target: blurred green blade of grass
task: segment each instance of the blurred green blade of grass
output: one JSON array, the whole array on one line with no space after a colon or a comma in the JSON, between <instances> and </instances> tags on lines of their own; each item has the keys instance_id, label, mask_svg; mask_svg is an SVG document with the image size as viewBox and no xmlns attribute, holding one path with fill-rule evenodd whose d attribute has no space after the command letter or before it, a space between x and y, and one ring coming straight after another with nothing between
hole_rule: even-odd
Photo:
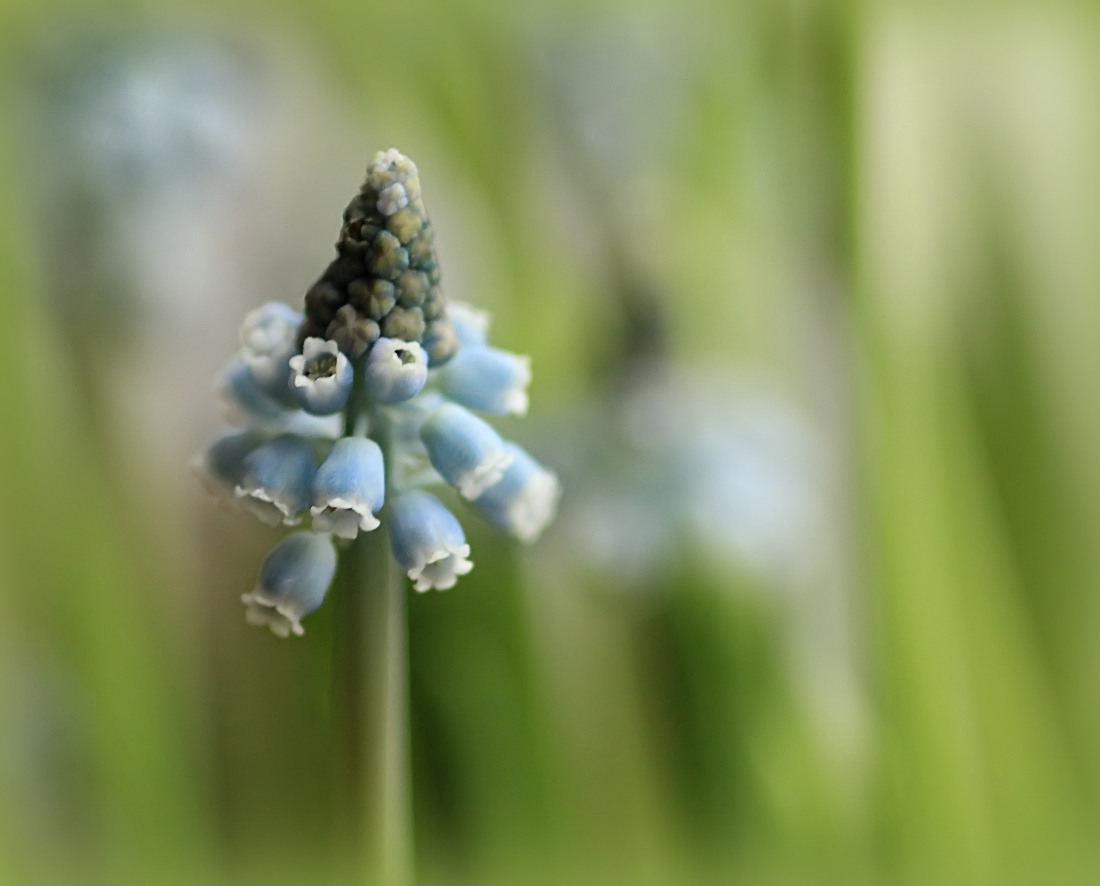
<instances>
[{"instance_id":1,"label":"blurred green blade of grass","mask_svg":"<svg viewBox=\"0 0 1100 886\"><path fill-rule=\"evenodd\" d=\"M141 540L124 535L116 499L78 416L82 415L66 387L71 364L57 349L57 339L44 312L40 285L31 272L32 245L19 200L8 200L0 217L0 374L12 381L3 392L4 433L0 438L0 527L14 555L14 580L0 585L15 621L8 629L25 632L33 639L53 634L51 652L71 685L84 732L76 737L90 762L85 798L94 871L111 872L127 881L174 862L181 873L203 860L202 778L184 740L185 697L163 640L167 612L157 610L158 589L146 587L135 564ZM22 196L12 142L0 141L0 180L5 194ZM18 835L19 810L10 808L2 813L11 826L4 831ZM5 117L18 105L4 101ZM9 99L11 83L1 84ZM10 118L4 131L15 131Z\"/></svg>"},{"instance_id":2,"label":"blurred green blade of grass","mask_svg":"<svg viewBox=\"0 0 1100 886\"><path fill-rule=\"evenodd\" d=\"M987 193L972 185L987 173L985 160L971 155L973 141L959 83L973 73L951 67L969 32L886 16L869 33L862 130L857 325L861 346L859 387L868 508L876 684L882 743L882 842L906 871L983 882L1072 878L1084 865L1083 799L1057 704L1059 689L1047 665L1040 617L1025 605L1025 589L1040 612L1053 613L1059 601L1042 588L1055 589L1063 565L1054 549L1039 555L1040 571L1022 572L1010 529L1037 500L1003 495L1003 464L1016 462L1039 487L1054 488L1061 482L1052 463L1028 459L1020 437L1008 433L991 443L981 437L989 405L966 397L971 326L992 338L1001 352L1022 346L1003 337L1012 330L994 321L1007 302L1004 280L973 274L986 261ZM1017 355L1013 364L1021 396L1012 398L1016 421L1042 423L1041 413L1026 414L1036 364ZM1042 543L1038 535L1025 541L1033 559ZM1021 237L1009 251L1026 254L1031 244ZM1008 190L1008 180L994 179L996 192ZM976 298L984 311L966 311Z\"/></svg>"}]
</instances>

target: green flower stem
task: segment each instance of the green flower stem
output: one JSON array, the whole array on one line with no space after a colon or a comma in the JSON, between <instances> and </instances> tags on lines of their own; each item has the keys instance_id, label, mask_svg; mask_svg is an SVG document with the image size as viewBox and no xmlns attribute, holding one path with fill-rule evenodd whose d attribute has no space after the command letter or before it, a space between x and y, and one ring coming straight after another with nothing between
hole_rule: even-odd
<instances>
[{"instance_id":1,"label":"green flower stem","mask_svg":"<svg viewBox=\"0 0 1100 886\"><path fill-rule=\"evenodd\" d=\"M409 782L407 625L404 583L392 563L384 509L380 528L361 534L340 553L334 646L339 815L344 851L359 880L391 886L405 886L412 881L412 866ZM352 400L348 407L345 431L352 434L362 415L370 413L370 433L383 450L389 480L390 452L388 428L382 412L368 409L362 398L362 366L357 366Z\"/></svg>"}]
</instances>

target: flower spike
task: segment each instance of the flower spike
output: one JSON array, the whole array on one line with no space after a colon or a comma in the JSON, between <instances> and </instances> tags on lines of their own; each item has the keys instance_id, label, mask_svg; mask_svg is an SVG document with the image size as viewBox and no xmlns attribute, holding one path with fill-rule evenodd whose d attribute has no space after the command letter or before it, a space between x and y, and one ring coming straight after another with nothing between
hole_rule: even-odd
<instances>
[{"instance_id":1,"label":"flower spike","mask_svg":"<svg viewBox=\"0 0 1100 886\"><path fill-rule=\"evenodd\" d=\"M379 152L367 168L366 180L345 211L337 246L338 254L306 298L306 319L298 333L300 343L310 336L337 340L348 357L356 358L376 345L363 336L349 336L344 330L355 327L364 330L378 328L385 337L426 344L426 353L432 366L442 365L453 355L458 343L445 312L447 303L434 244L434 233L421 196L418 167L398 150Z\"/></svg>"},{"instance_id":2,"label":"flower spike","mask_svg":"<svg viewBox=\"0 0 1100 886\"><path fill-rule=\"evenodd\" d=\"M490 346L488 313L447 299L415 163L392 148L373 157L359 191L345 209L333 260L305 294L303 313L274 301L247 314L239 332L240 349L219 376L218 385L232 429L218 437L193 462L196 474L209 491L234 501L268 525L297 526L309 511L313 526L286 536L264 559L255 589L243 596L247 621L283 637L303 634L300 620L321 606L338 566L337 538L348 556L361 557L365 549L348 543L388 522L391 553L417 591L449 589L474 567L461 522L428 488L449 484L494 526L528 542L538 536L552 519L560 496L559 478L476 414L521 416L527 412L530 358Z\"/></svg>"}]
</instances>

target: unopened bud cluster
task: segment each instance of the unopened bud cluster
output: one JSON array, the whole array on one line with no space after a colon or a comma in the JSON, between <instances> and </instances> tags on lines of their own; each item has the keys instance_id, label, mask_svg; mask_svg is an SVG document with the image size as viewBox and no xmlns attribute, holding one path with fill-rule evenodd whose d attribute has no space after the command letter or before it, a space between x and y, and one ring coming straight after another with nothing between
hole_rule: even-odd
<instances>
[{"instance_id":1,"label":"unopened bud cluster","mask_svg":"<svg viewBox=\"0 0 1100 886\"><path fill-rule=\"evenodd\" d=\"M248 314L240 330L240 350L221 374L219 386L232 426L215 439L197 459L197 470L206 487L271 525L299 526L308 518L312 528L288 535L264 560L255 590L244 596L247 620L283 636L302 633L301 619L321 606L339 564L333 539L348 541L387 522L393 555L418 590L446 589L471 570L470 549L458 518L427 488L448 484L489 522L527 542L536 538L554 516L560 492L558 478L516 444L503 440L482 415L526 414L529 359L488 345L488 314L445 300L415 165L394 149L375 156L360 192L347 208L334 261L307 294L304 314L274 301Z\"/></svg>"},{"instance_id":2,"label":"unopened bud cluster","mask_svg":"<svg viewBox=\"0 0 1100 886\"><path fill-rule=\"evenodd\" d=\"M431 366L441 365L454 354L458 343L445 311L446 305L434 243L434 234L423 203L417 167L410 159L393 149L375 156L359 192L347 206L336 246L337 256L305 296L305 322L300 333L300 344L311 336L331 340L352 360L366 354L380 337L422 343Z\"/></svg>"}]
</instances>

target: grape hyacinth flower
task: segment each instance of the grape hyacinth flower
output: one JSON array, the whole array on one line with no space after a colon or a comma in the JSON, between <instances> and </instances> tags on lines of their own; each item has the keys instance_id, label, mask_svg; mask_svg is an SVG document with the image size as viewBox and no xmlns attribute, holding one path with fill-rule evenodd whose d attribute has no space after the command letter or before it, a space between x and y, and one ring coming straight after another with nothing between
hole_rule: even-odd
<instances>
[{"instance_id":1,"label":"grape hyacinth flower","mask_svg":"<svg viewBox=\"0 0 1100 886\"><path fill-rule=\"evenodd\" d=\"M443 370L442 391L456 402L468 408L493 414L522 416L526 414L529 401L527 390L531 377L530 358L487 346L469 346L461 348Z\"/></svg>"},{"instance_id":2,"label":"grape hyacinth flower","mask_svg":"<svg viewBox=\"0 0 1100 886\"><path fill-rule=\"evenodd\" d=\"M231 429L218 435L192 463L194 473L207 492L216 497L231 498L242 479L244 470L243 463L246 456L265 442L264 436L256 431Z\"/></svg>"},{"instance_id":3,"label":"grape hyacinth flower","mask_svg":"<svg viewBox=\"0 0 1100 886\"><path fill-rule=\"evenodd\" d=\"M375 343L366 361L365 380L368 392L375 401L384 404L396 404L410 399L422 390L427 380L428 368L426 355L419 343L380 337Z\"/></svg>"},{"instance_id":4,"label":"grape hyacinth flower","mask_svg":"<svg viewBox=\"0 0 1100 886\"><path fill-rule=\"evenodd\" d=\"M521 447L513 443L507 443L506 450L513 459L500 480L473 499L473 505L494 525L527 543L536 539L551 521L556 511L560 492L560 484L556 475L539 464Z\"/></svg>"},{"instance_id":5,"label":"grape hyacinth flower","mask_svg":"<svg viewBox=\"0 0 1100 886\"><path fill-rule=\"evenodd\" d=\"M267 626L276 636L302 635L304 631L299 620L320 607L332 581L336 568L336 553L330 539L325 535L300 530L287 537L269 553L262 564L256 588L241 598L246 605L246 619L249 624Z\"/></svg>"},{"instance_id":6,"label":"grape hyacinth flower","mask_svg":"<svg viewBox=\"0 0 1100 886\"><path fill-rule=\"evenodd\" d=\"M461 525L453 514L434 496L422 490L412 490L402 494L394 501L392 512L393 549L395 557L418 591L449 589L455 585L458 577L469 572L474 565L467 559L470 552Z\"/></svg>"},{"instance_id":7,"label":"grape hyacinth flower","mask_svg":"<svg viewBox=\"0 0 1100 886\"><path fill-rule=\"evenodd\" d=\"M241 347L240 359L247 365L256 386L278 400L291 402L287 384L287 372L289 361L296 351L295 338L303 319L302 315L287 305L276 302L269 302L247 314L238 333Z\"/></svg>"},{"instance_id":8,"label":"grape hyacinth flower","mask_svg":"<svg viewBox=\"0 0 1100 886\"><path fill-rule=\"evenodd\" d=\"M284 433L261 445L244 457L242 464L242 475L234 493L259 520L270 525L298 525L300 516L310 504L312 483L317 467L317 460L311 443L304 438Z\"/></svg>"},{"instance_id":9,"label":"grape hyacinth flower","mask_svg":"<svg viewBox=\"0 0 1100 886\"><path fill-rule=\"evenodd\" d=\"M339 412L346 404L352 388L353 371L347 356L339 351L337 342L310 337L305 340L301 353L290 357L288 363L289 369L294 373L292 385L299 404L305 411L315 415L329 415Z\"/></svg>"},{"instance_id":10,"label":"grape hyacinth flower","mask_svg":"<svg viewBox=\"0 0 1100 886\"><path fill-rule=\"evenodd\" d=\"M458 342L464 346L486 345L488 341L489 329L491 319L489 313L462 302L451 302L448 306L448 317Z\"/></svg>"},{"instance_id":11,"label":"grape hyacinth flower","mask_svg":"<svg viewBox=\"0 0 1100 886\"><path fill-rule=\"evenodd\" d=\"M246 425L266 423L278 423L286 410L286 404L274 397L258 383L250 365L242 359L233 359L221 372L216 382L227 420L239 425Z\"/></svg>"},{"instance_id":12,"label":"grape hyacinth flower","mask_svg":"<svg viewBox=\"0 0 1100 886\"><path fill-rule=\"evenodd\" d=\"M264 562L256 589L244 596L247 620L282 637L302 634L301 619L318 608L341 564L380 530L388 539L393 558L418 591L452 588L473 566L461 522L428 488L450 485L489 523L528 543L553 519L560 493L559 479L518 445L505 441L480 415L522 415L527 412L530 360L489 345L489 314L464 304L449 302L444 294L432 227L423 202L417 166L393 149L374 156L359 191L344 211L333 260L304 295L303 311L272 301L247 314L240 332L240 350L220 376L219 386L233 429L218 436L195 462L196 473L207 488L271 525L298 525L308 516L313 527L296 531L275 547Z\"/></svg>"},{"instance_id":13,"label":"grape hyacinth flower","mask_svg":"<svg viewBox=\"0 0 1100 886\"><path fill-rule=\"evenodd\" d=\"M420 435L433 466L446 481L456 488L464 498L474 499L501 480L514 456L506 450L504 442L491 425L455 403L444 403L428 417L421 428Z\"/></svg>"},{"instance_id":14,"label":"grape hyacinth flower","mask_svg":"<svg viewBox=\"0 0 1100 886\"><path fill-rule=\"evenodd\" d=\"M311 510L314 528L319 531L330 531L340 538L354 539L360 530L370 531L378 527L380 521L373 515L383 506L385 494L384 461L382 450L375 441L364 437L345 437L336 441L330 453L318 470L313 480L313 506Z\"/></svg>"}]
</instances>

